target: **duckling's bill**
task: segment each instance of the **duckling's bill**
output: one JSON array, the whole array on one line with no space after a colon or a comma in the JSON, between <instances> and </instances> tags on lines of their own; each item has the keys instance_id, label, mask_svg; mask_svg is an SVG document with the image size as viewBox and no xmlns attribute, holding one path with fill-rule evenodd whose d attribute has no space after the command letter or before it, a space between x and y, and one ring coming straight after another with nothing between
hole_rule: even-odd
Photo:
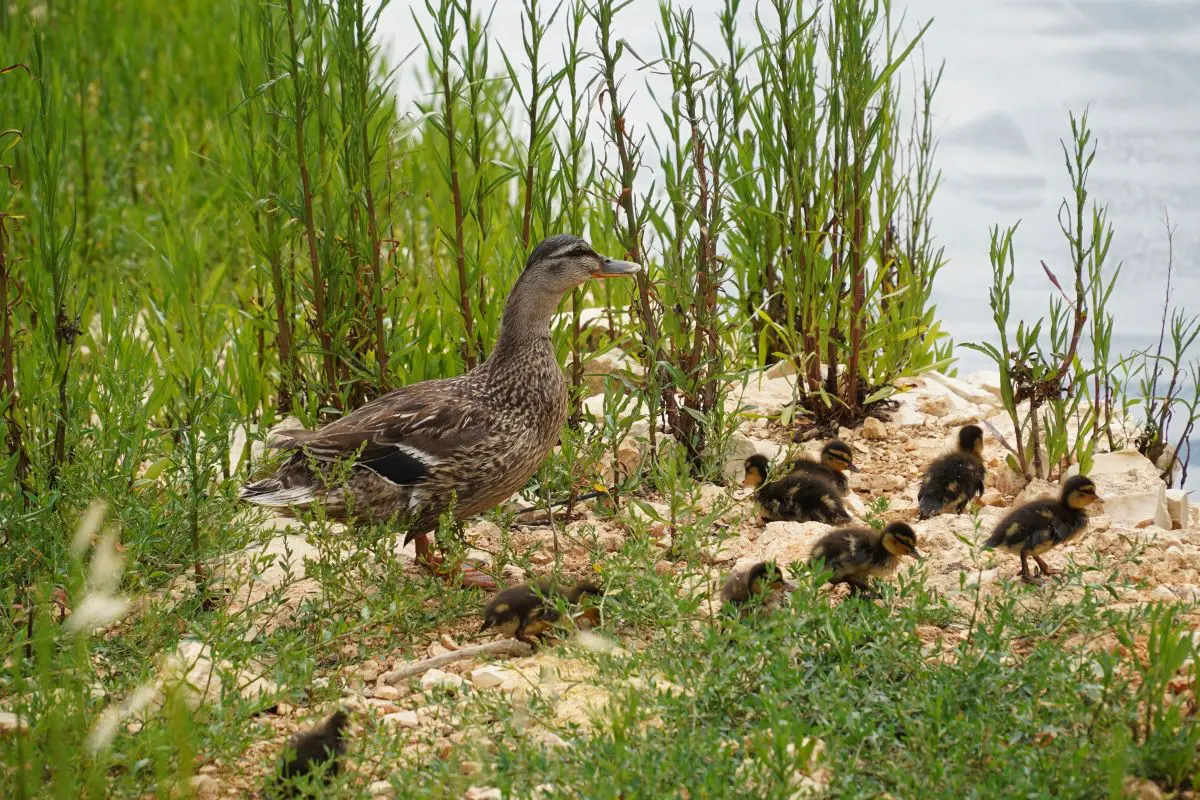
<instances>
[{"instance_id":1,"label":"duckling's bill","mask_svg":"<svg viewBox=\"0 0 1200 800\"><path fill-rule=\"evenodd\" d=\"M600 278L608 278L635 274L641 271L641 265L631 262L608 258L604 258L601 263L598 269L591 273L593 277Z\"/></svg>"}]
</instances>

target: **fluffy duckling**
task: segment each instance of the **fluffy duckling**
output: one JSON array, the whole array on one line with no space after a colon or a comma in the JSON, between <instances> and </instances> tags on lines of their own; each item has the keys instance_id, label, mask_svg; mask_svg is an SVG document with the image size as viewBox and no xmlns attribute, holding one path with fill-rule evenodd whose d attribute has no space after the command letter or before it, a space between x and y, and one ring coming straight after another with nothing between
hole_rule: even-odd
<instances>
[{"instance_id":1,"label":"fluffy duckling","mask_svg":"<svg viewBox=\"0 0 1200 800\"><path fill-rule=\"evenodd\" d=\"M967 425L959 430L957 449L935 459L926 470L918 495L919 515L922 520L941 514L947 508L954 507L956 513L961 514L972 498L984 492L985 469L983 459L983 430L975 425Z\"/></svg>"},{"instance_id":2,"label":"fluffy duckling","mask_svg":"<svg viewBox=\"0 0 1200 800\"><path fill-rule=\"evenodd\" d=\"M495 628L505 636L513 637L532 646L536 646L535 638L542 638L551 630L560 617L554 602L561 595L570 605L576 605L586 596L602 594L602 589L587 581L581 581L561 592L546 581L514 585L499 592L491 599L485 609L483 623L478 631L482 633L490 628Z\"/></svg>"},{"instance_id":3,"label":"fluffy duckling","mask_svg":"<svg viewBox=\"0 0 1200 800\"><path fill-rule=\"evenodd\" d=\"M762 509L763 518L769 521L817 521L829 524L844 524L850 522L850 517L835 486L827 480L813 477L803 470L788 474L774 481L766 482L768 471L768 462L765 456L757 454L747 459L744 466L745 474L743 485L756 488L755 496Z\"/></svg>"},{"instance_id":4,"label":"fluffy duckling","mask_svg":"<svg viewBox=\"0 0 1200 800\"><path fill-rule=\"evenodd\" d=\"M298 789L296 782L304 776L309 775L320 765L327 765L324 776L336 776L340 768L339 759L346 747L344 730L350 719L345 711L339 710L321 724L311 729L296 733L288 743L273 782L266 793L271 797L292 797L297 795Z\"/></svg>"},{"instance_id":5,"label":"fluffy duckling","mask_svg":"<svg viewBox=\"0 0 1200 800\"><path fill-rule=\"evenodd\" d=\"M759 598L764 606L770 607L777 604L785 589L785 583L783 573L774 561L765 561L754 564L748 569L732 573L722 587L721 596L724 605L732 607L741 607L744 614L747 604L754 599Z\"/></svg>"},{"instance_id":6,"label":"fluffy duckling","mask_svg":"<svg viewBox=\"0 0 1200 800\"><path fill-rule=\"evenodd\" d=\"M845 583L851 586L852 593L868 596L878 596L870 590L869 578L886 576L893 572L899 564L901 557L908 556L919 560L924 557L917 548L916 532L905 522L892 522L881 532L868 528L851 527L835 530L822 537L814 546L809 559L809 566L815 568L821 564L833 573L829 580L830 584Z\"/></svg>"},{"instance_id":7,"label":"fluffy duckling","mask_svg":"<svg viewBox=\"0 0 1200 800\"><path fill-rule=\"evenodd\" d=\"M833 439L826 443L822 449L819 462L803 457L788 463L789 474L806 476L827 481L833 484L841 496L846 496L849 492L849 485L846 471L858 472L859 468L853 463L853 452L848 444L838 439Z\"/></svg>"},{"instance_id":8,"label":"fluffy duckling","mask_svg":"<svg viewBox=\"0 0 1200 800\"><path fill-rule=\"evenodd\" d=\"M1029 502L1009 512L997 525L990 537L983 545L985 549L998 549L1021 556L1021 579L1026 583L1043 584L1045 576L1057 574L1039 557L1052 548L1070 542L1084 532L1087 526L1087 516L1084 509L1098 499L1094 482L1087 477L1076 475L1064 481L1059 499L1040 499ZM1034 558L1041 575L1035 576L1029 572L1028 557Z\"/></svg>"}]
</instances>

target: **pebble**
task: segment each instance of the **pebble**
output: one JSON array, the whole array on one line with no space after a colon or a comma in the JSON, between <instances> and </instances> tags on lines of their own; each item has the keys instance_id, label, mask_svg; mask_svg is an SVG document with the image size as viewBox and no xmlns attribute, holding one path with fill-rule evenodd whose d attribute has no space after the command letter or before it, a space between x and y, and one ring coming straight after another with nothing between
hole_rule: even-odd
<instances>
[{"instance_id":1,"label":"pebble","mask_svg":"<svg viewBox=\"0 0 1200 800\"><path fill-rule=\"evenodd\" d=\"M500 789L493 787L482 787L470 786L464 795L464 800L503 800L503 794Z\"/></svg>"},{"instance_id":2,"label":"pebble","mask_svg":"<svg viewBox=\"0 0 1200 800\"><path fill-rule=\"evenodd\" d=\"M675 568L671 562L666 560L659 560L655 562L654 568L657 575L664 576L674 574Z\"/></svg>"},{"instance_id":3,"label":"pebble","mask_svg":"<svg viewBox=\"0 0 1200 800\"><path fill-rule=\"evenodd\" d=\"M371 782L368 788L368 793L374 798L390 798L395 796L395 789L389 781L383 780Z\"/></svg>"},{"instance_id":4,"label":"pebble","mask_svg":"<svg viewBox=\"0 0 1200 800\"><path fill-rule=\"evenodd\" d=\"M26 721L15 713L4 711L0 711L0 734L25 731L28 727Z\"/></svg>"},{"instance_id":5,"label":"pebble","mask_svg":"<svg viewBox=\"0 0 1200 800\"><path fill-rule=\"evenodd\" d=\"M461 774L468 777L477 774L481 771L482 766L478 761L466 760L461 763L459 768Z\"/></svg>"},{"instance_id":6,"label":"pebble","mask_svg":"<svg viewBox=\"0 0 1200 800\"><path fill-rule=\"evenodd\" d=\"M419 718L415 711L406 710L388 714L383 717L383 723L390 725L405 728L415 728L419 727Z\"/></svg>"},{"instance_id":7,"label":"pebble","mask_svg":"<svg viewBox=\"0 0 1200 800\"><path fill-rule=\"evenodd\" d=\"M364 682L369 683L375 681L378 677L382 670L378 661L371 659L364 662L360 667L357 674Z\"/></svg>"},{"instance_id":8,"label":"pebble","mask_svg":"<svg viewBox=\"0 0 1200 800\"><path fill-rule=\"evenodd\" d=\"M533 789L531 795L532 800L540 800L556 793L557 791L555 784L545 783L537 785Z\"/></svg>"},{"instance_id":9,"label":"pebble","mask_svg":"<svg viewBox=\"0 0 1200 800\"><path fill-rule=\"evenodd\" d=\"M205 774L194 775L190 780L189 784L195 796L201 800L216 797L220 792L220 782L212 776Z\"/></svg>"},{"instance_id":10,"label":"pebble","mask_svg":"<svg viewBox=\"0 0 1200 800\"><path fill-rule=\"evenodd\" d=\"M872 417L867 417L864 421L862 427L862 436L867 439L879 441L887 439L890 435L887 427L883 422L876 418Z\"/></svg>"},{"instance_id":11,"label":"pebble","mask_svg":"<svg viewBox=\"0 0 1200 800\"><path fill-rule=\"evenodd\" d=\"M487 665L478 668L472 671L470 676L471 682L476 688L483 689L487 689L499 687L503 685L509 672L507 669L493 665Z\"/></svg>"},{"instance_id":12,"label":"pebble","mask_svg":"<svg viewBox=\"0 0 1200 800\"><path fill-rule=\"evenodd\" d=\"M544 566L550 563L554 559L550 554L542 552L538 552L531 555L530 560L534 565L540 566Z\"/></svg>"},{"instance_id":13,"label":"pebble","mask_svg":"<svg viewBox=\"0 0 1200 800\"><path fill-rule=\"evenodd\" d=\"M422 691L432 691L438 689L442 689L453 692L461 690L467 683L462 677L450 674L438 669L431 669L422 676L420 683Z\"/></svg>"},{"instance_id":14,"label":"pebble","mask_svg":"<svg viewBox=\"0 0 1200 800\"><path fill-rule=\"evenodd\" d=\"M439 642L450 651L456 651L461 647L448 633L442 632L439 637Z\"/></svg>"},{"instance_id":15,"label":"pebble","mask_svg":"<svg viewBox=\"0 0 1200 800\"><path fill-rule=\"evenodd\" d=\"M388 701L393 701L398 700L401 696L399 689L393 686L386 684L380 684L375 687L373 691L373 697L377 699Z\"/></svg>"}]
</instances>

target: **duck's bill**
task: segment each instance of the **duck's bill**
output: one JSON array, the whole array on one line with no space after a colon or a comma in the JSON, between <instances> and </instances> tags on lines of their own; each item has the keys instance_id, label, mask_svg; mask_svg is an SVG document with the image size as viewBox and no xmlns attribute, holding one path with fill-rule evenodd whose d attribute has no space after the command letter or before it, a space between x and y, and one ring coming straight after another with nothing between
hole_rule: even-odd
<instances>
[{"instance_id":1,"label":"duck's bill","mask_svg":"<svg viewBox=\"0 0 1200 800\"><path fill-rule=\"evenodd\" d=\"M635 274L641 271L641 266L635 263L613 259L605 259L602 263L598 270L592 272L592 276L599 278L607 278L631 275Z\"/></svg>"},{"instance_id":2,"label":"duck's bill","mask_svg":"<svg viewBox=\"0 0 1200 800\"><path fill-rule=\"evenodd\" d=\"M919 561L924 560L925 555L915 548L912 548L911 553L912 557Z\"/></svg>"},{"instance_id":3,"label":"duck's bill","mask_svg":"<svg viewBox=\"0 0 1200 800\"><path fill-rule=\"evenodd\" d=\"M847 465L846 469L851 472L855 472L856 473L861 471L857 465L851 463Z\"/></svg>"}]
</instances>

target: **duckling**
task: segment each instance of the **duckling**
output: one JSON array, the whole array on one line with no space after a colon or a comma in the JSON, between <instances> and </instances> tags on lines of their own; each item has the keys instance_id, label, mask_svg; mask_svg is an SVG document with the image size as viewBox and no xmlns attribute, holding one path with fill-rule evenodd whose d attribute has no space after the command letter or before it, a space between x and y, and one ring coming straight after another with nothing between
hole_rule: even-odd
<instances>
[{"instance_id":1,"label":"duckling","mask_svg":"<svg viewBox=\"0 0 1200 800\"><path fill-rule=\"evenodd\" d=\"M285 748L283 757L266 794L271 797L295 797L299 791L296 782L304 776L309 775L320 765L327 765L324 775L330 777L338 774L340 767L338 760L345 750L346 744L343 730L350 720L344 710L338 710L320 725L308 730L296 733Z\"/></svg>"},{"instance_id":2,"label":"duckling","mask_svg":"<svg viewBox=\"0 0 1200 800\"><path fill-rule=\"evenodd\" d=\"M581 581L561 593L546 580L512 586L499 592L491 599L485 609L483 622L479 630L480 634L493 627L506 636L514 637L520 641L536 647L534 637L542 638L551 630L560 616L554 604L556 597L561 596L571 605L577 605L586 596L602 594L602 590L591 582ZM589 621L594 622L594 618L588 616Z\"/></svg>"},{"instance_id":3,"label":"duckling","mask_svg":"<svg viewBox=\"0 0 1200 800\"><path fill-rule=\"evenodd\" d=\"M748 569L731 574L722 587L721 596L724 605L732 607L742 607L743 614L746 610L745 606L753 599L760 598L764 606L771 607L777 605L785 589L785 583L783 573L774 561L763 561L753 565Z\"/></svg>"},{"instance_id":4,"label":"duckling","mask_svg":"<svg viewBox=\"0 0 1200 800\"><path fill-rule=\"evenodd\" d=\"M1000 521L983 547L987 549L999 549L1021 556L1021 581L1038 585L1044 583L1043 576L1058 574L1039 557L1052 548L1070 542L1084 532L1087 526L1087 516L1084 509L1098 498L1094 481L1084 476L1075 475L1064 481L1059 499L1040 499L1029 502L1011 511ZM1027 559L1033 557L1039 568L1040 575L1035 576L1030 573Z\"/></svg>"},{"instance_id":5,"label":"duckling","mask_svg":"<svg viewBox=\"0 0 1200 800\"><path fill-rule=\"evenodd\" d=\"M957 449L935 459L928 467L918 494L919 512L920 519L924 520L942 513L948 507L953 506L958 514L962 513L974 496L983 494L984 489L985 469L982 457L983 449L983 430L975 425L967 425L959 430Z\"/></svg>"},{"instance_id":6,"label":"duckling","mask_svg":"<svg viewBox=\"0 0 1200 800\"><path fill-rule=\"evenodd\" d=\"M765 456L757 454L748 458L744 464L745 474L743 486L756 487L755 496L762 510L763 518L767 520L808 521L817 521L829 524L844 524L850 522L850 517L835 486L829 481L813 477L803 470L786 475L774 481L766 482L768 462Z\"/></svg>"},{"instance_id":7,"label":"duckling","mask_svg":"<svg viewBox=\"0 0 1200 800\"><path fill-rule=\"evenodd\" d=\"M833 439L826 443L822 449L819 461L814 461L806 457L802 457L793 461L787 466L791 475L804 475L814 478L825 480L833 484L841 496L847 496L850 490L846 471L858 472L859 468L853 463L853 452L848 444L838 439Z\"/></svg>"},{"instance_id":8,"label":"duckling","mask_svg":"<svg viewBox=\"0 0 1200 800\"><path fill-rule=\"evenodd\" d=\"M917 548L916 532L905 522L891 522L881 533L870 528L848 527L832 531L820 539L814 546L809 559L809 566L815 568L820 564L834 573L829 580L830 584L845 583L850 585L853 594L862 594L869 597L877 596L870 588L867 578L884 576L894 572L903 556L909 556L919 560L924 557Z\"/></svg>"}]
</instances>

